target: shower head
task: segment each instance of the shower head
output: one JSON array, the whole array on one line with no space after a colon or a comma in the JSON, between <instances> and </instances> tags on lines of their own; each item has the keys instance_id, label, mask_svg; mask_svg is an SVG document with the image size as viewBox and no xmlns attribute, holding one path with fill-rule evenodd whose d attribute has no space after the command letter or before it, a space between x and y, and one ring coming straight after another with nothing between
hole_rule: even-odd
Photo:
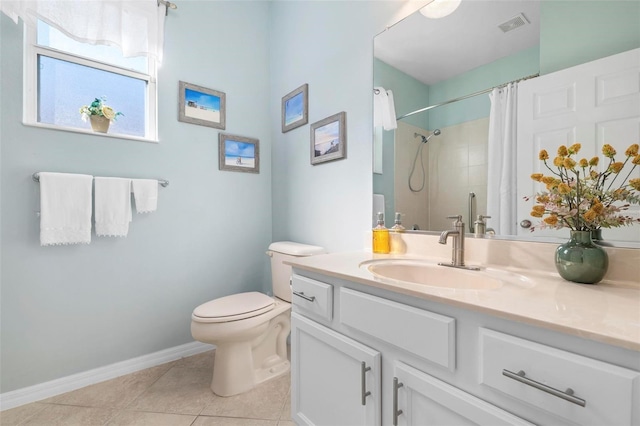
<instances>
[{"instance_id":1,"label":"shower head","mask_svg":"<svg viewBox=\"0 0 640 426\"><path fill-rule=\"evenodd\" d=\"M429 139L433 136L437 136L441 134L441 130L439 129L435 129L430 135L425 137L424 135L418 133L414 133L414 137L417 138L417 137L421 137L421 142L423 143L427 143Z\"/></svg>"}]
</instances>

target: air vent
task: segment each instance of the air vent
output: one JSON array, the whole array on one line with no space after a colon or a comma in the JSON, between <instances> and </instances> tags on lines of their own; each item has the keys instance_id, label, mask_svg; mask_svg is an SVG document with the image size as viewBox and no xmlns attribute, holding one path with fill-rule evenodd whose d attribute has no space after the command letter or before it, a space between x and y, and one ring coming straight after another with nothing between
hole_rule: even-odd
<instances>
[{"instance_id":1,"label":"air vent","mask_svg":"<svg viewBox=\"0 0 640 426\"><path fill-rule=\"evenodd\" d=\"M497 26L505 33L506 33L515 29L524 26L530 23L522 13Z\"/></svg>"}]
</instances>

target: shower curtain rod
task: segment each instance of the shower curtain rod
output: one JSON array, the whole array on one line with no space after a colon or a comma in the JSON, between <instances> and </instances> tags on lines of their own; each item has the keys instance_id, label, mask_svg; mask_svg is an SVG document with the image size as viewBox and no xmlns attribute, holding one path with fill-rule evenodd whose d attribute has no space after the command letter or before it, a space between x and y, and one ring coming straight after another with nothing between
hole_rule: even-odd
<instances>
[{"instance_id":1,"label":"shower curtain rod","mask_svg":"<svg viewBox=\"0 0 640 426\"><path fill-rule=\"evenodd\" d=\"M496 86L486 89L467 95L463 96L440 103L436 104L423 108L417 110L403 115L397 118L396 121L416 114L422 112L462 100L472 97L491 92L494 89L498 88L502 88L510 84L515 83L537 77L539 76L539 72L535 74L531 75Z\"/></svg>"}]
</instances>

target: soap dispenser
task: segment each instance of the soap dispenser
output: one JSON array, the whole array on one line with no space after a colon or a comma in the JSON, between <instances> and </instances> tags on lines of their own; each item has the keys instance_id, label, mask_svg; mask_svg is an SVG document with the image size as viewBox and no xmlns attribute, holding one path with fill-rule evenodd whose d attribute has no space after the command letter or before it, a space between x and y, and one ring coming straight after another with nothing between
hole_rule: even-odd
<instances>
[{"instance_id":1,"label":"soap dispenser","mask_svg":"<svg viewBox=\"0 0 640 426\"><path fill-rule=\"evenodd\" d=\"M406 251L406 245L402 238L402 234L405 230L405 228L401 223L401 213L397 212L395 214L395 223L390 230L390 254L404 254Z\"/></svg>"},{"instance_id":2,"label":"soap dispenser","mask_svg":"<svg viewBox=\"0 0 640 426\"><path fill-rule=\"evenodd\" d=\"M390 239L389 230L385 227L384 220L384 213L378 211L377 216L377 226L372 230L373 238L372 243L373 253L384 254L388 254L390 251Z\"/></svg>"}]
</instances>

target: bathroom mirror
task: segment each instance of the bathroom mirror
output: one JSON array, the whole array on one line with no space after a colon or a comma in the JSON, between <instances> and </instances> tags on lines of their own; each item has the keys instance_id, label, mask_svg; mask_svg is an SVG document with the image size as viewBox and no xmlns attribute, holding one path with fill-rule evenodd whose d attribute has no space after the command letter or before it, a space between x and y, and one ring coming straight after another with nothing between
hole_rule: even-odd
<instances>
[{"instance_id":1,"label":"bathroom mirror","mask_svg":"<svg viewBox=\"0 0 640 426\"><path fill-rule=\"evenodd\" d=\"M553 73L562 69L640 47L640 30L624 26L637 27L627 15L637 16L639 9L637 2L611 1L580 1L568 2L559 0L463 1L455 12L442 19L428 19L418 11L374 37L374 86L393 91L398 127L394 130L374 129L374 211L384 211L389 226L396 211L403 213L403 226L424 231L440 231L451 228L450 215L462 214L469 233L478 214L487 215L487 149L490 103L488 89L510 82ZM497 238L548 241L567 237L569 232L542 235L518 229L512 233L496 235ZM640 247L640 232L610 234L606 241L617 246ZM585 41L585 28L596 22L601 27ZM615 142L619 150L625 150L630 141ZM537 224L537 219L530 217L517 218ZM491 228L493 219L487 219L487 228ZM426 111L409 114L422 108ZM516 198L528 195L517 193Z\"/></svg>"}]
</instances>

